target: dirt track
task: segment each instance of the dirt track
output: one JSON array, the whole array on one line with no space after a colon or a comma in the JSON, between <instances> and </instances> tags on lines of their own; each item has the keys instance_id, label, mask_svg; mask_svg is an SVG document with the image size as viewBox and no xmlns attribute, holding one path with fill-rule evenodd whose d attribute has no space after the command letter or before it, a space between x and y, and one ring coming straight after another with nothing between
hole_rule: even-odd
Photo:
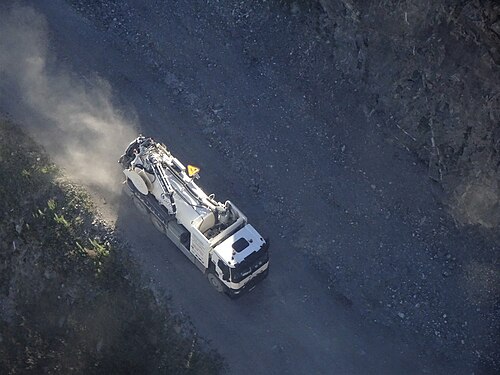
<instances>
[{"instance_id":1,"label":"dirt track","mask_svg":"<svg viewBox=\"0 0 500 375\"><path fill-rule=\"evenodd\" d=\"M79 77L87 77L95 72L111 84L118 107L137 114L140 131L164 141L181 161L201 166L201 185L222 200L230 199L237 203L259 230L272 238L272 266L269 278L248 295L234 302L216 294L195 267L191 265L139 215L128 201L105 195L99 197L118 210L116 225L130 242L156 285L167 290L175 309L190 316L196 328L226 357L232 373L325 373L462 373L491 371L492 358L497 355L492 337L499 324L493 319L495 294L483 296L491 281L471 285L467 276L498 258L471 259L467 253L493 247L473 232L459 232L438 202L440 192L427 177L427 169L380 133L378 120L362 111L367 96L358 90L355 80L339 71L331 74L336 88L323 103L312 102L298 82L290 81L284 49L300 40L306 49L312 34L297 35L308 28L279 7L271 7L266 14L238 14L239 8L207 3L181 2L168 6L153 1L117 6L72 7L62 0L34 5L48 20L51 51ZM276 59L262 59L273 55L250 41L263 36L276 39ZM17 117L24 109L14 100L4 100L1 108ZM252 26L240 30L238 20L250 17L261 20L252 36ZM270 26L267 33L257 33L267 22Z\"/></svg>"}]
</instances>

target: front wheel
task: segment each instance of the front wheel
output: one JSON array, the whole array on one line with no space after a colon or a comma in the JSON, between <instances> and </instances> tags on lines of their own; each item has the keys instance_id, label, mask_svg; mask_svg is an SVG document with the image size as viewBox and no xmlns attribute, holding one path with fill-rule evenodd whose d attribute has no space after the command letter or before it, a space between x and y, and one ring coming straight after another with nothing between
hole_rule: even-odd
<instances>
[{"instance_id":1,"label":"front wheel","mask_svg":"<svg viewBox=\"0 0 500 375\"><path fill-rule=\"evenodd\" d=\"M207 276L208 279L210 283L217 291L217 292L222 293L224 292L224 287L222 283L218 277L214 274L211 272L209 272Z\"/></svg>"}]
</instances>

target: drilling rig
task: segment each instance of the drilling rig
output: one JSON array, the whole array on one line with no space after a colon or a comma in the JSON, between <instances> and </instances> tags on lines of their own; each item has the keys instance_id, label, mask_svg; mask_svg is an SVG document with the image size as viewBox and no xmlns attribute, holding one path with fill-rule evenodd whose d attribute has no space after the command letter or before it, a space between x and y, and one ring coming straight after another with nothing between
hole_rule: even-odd
<instances>
[{"instance_id":1,"label":"drilling rig","mask_svg":"<svg viewBox=\"0 0 500 375\"><path fill-rule=\"evenodd\" d=\"M199 178L199 168L190 165L186 167L172 155L165 145L147 137L140 136L131 142L119 160L126 178L125 190L141 212L149 216L154 226L174 243L184 255L190 259L207 277L210 283L218 292L225 293L232 297L240 295L243 291L253 289L258 282L267 276L269 263L268 243L247 220L246 216L229 200L224 203L218 202L213 194L207 195L194 181Z\"/></svg>"}]
</instances>

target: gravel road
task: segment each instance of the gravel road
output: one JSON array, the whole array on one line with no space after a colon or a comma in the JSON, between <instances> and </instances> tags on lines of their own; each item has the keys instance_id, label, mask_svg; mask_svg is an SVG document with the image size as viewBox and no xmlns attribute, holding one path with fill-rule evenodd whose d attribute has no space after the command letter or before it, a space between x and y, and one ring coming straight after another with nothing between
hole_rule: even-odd
<instances>
[{"instance_id":1,"label":"gravel road","mask_svg":"<svg viewBox=\"0 0 500 375\"><path fill-rule=\"evenodd\" d=\"M111 85L114 104L126 118L133 118L138 131L163 141L181 161L202 167L200 185L208 192L216 192L219 200L232 199L249 217L252 224L271 239L271 267L269 277L248 295L234 301L216 294L204 277L123 198L102 191L97 199L132 246L155 287L165 289L176 312L189 316L197 332L226 358L230 374L412 374L487 373L499 354L494 347L499 323L494 318L495 296L480 297L498 276L487 266L496 259L481 258L477 265L493 275L472 286L465 276L474 272L467 250L496 246L467 231L459 231L439 203L440 191L427 177L427 170L382 131L383 122L365 106L369 98L359 90L355 79L332 67L328 77L334 88L328 98L317 98L301 85L287 59L298 45L303 53L317 41L299 5L290 8L261 4L248 14L239 3L207 1L108 1L55 0L29 3L48 20L50 54L83 82L96 74ZM0 108L21 119L22 102L4 99ZM475 296L482 302L469 302L471 293ZM276 51L262 49L275 44ZM308 75L317 71L302 69Z\"/></svg>"}]
</instances>

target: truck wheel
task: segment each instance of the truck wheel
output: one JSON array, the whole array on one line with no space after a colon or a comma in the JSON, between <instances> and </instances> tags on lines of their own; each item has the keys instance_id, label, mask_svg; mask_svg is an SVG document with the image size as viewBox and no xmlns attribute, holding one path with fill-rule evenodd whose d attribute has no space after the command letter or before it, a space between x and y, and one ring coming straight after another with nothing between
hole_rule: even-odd
<instances>
[{"instance_id":1,"label":"truck wheel","mask_svg":"<svg viewBox=\"0 0 500 375\"><path fill-rule=\"evenodd\" d=\"M123 191L128 197L133 199L133 194L130 188L126 182L123 186Z\"/></svg>"},{"instance_id":2,"label":"truck wheel","mask_svg":"<svg viewBox=\"0 0 500 375\"><path fill-rule=\"evenodd\" d=\"M149 213L148 209L147 208L139 199L135 198L133 200L135 205L139 211L143 214L148 215Z\"/></svg>"},{"instance_id":3,"label":"truck wheel","mask_svg":"<svg viewBox=\"0 0 500 375\"><path fill-rule=\"evenodd\" d=\"M217 292L221 293L224 292L224 288L222 283L216 275L211 272L209 272L207 276L210 283L217 291Z\"/></svg>"},{"instance_id":4,"label":"truck wheel","mask_svg":"<svg viewBox=\"0 0 500 375\"><path fill-rule=\"evenodd\" d=\"M166 229L162 222L153 214L151 214L150 217L153 224L158 231L163 234L166 234Z\"/></svg>"}]
</instances>

